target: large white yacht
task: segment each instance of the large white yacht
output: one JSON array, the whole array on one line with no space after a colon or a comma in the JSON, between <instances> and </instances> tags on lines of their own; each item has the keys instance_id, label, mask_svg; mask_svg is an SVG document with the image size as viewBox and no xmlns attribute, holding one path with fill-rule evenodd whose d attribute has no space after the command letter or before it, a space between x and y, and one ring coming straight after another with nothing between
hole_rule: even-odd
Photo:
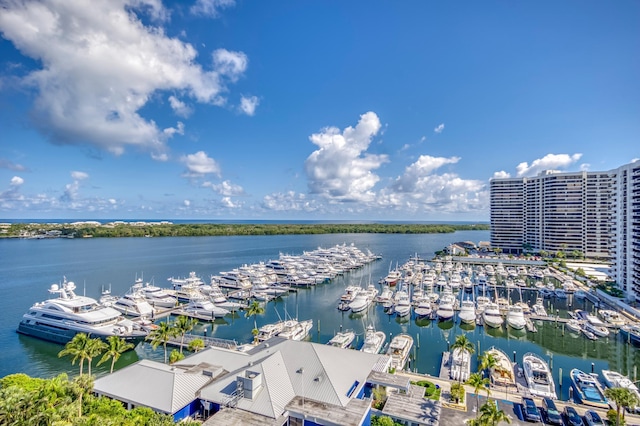
<instances>
[{"instance_id":1,"label":"large white yacht","mask_svg":"<svg viewBox=\"0 0 640 426\"><path fill-rule=\"evenodd\" d=\"M366 330L365 334L365 338L362 346L359 350L366 353L378 354L386 340L386 334L382 331L376 331L372 325L369 325Z\"/></svg>"},{"instance_id":2,"label":"large white yacht","mask_svg":"<svg viewBox=\"0 0 640 426\"><path fill-rule=\"evenodd\" d=\"M391 367L396 370L403 370L409 357L410 351L413 345L413 339L410 335L402 333L394 336L387 350L387 355L391 356Z\"/></svg>"},{"instance_id":3,"label":"large white yacht","mask_svg":"<svg viewBox=\"0 0 640 426\"><path fill-rule=\"evenodd\" d=\"M525 328L526 324L526 320L522 306L513 304L509 306L509 308L506 320L508 325L514 329L521 330Z\"/></svg>"},{"instance_id":4,"label":"large white yacht","mask_svg":"<svg viewBox=\"0 0 640 426\"><path fill-rule=\"evenodd\" d=\"M500 314L498 304L494 302L489 302L485 307L483 313L483 320L484 324L488 326L493 328L497 328L501 327L504 321Z\"/></svg>"},{"instance_id":5,"label":"large white yacht","mask_svg":"<svg viewBox=\"0 0 640 426\"><path fill-rule=\"evenodd\" d=\"M177 298L170 294L164 289L149 283L146 283L142 290L141 289L142 294L153 307L159 307L168 308L177 306L178 302Z\"/></svg>"},{"instance_id":6,"label":"large white yacht","mask_svg":"<svg viewBox=\"0 0 640 426\"><path fill-rule=\"evenodd\" d=\"M462 323L469 324L475 324L476 319L476 315L475 304L472 300L464 300L461 304L459 315L458 315Z\"/></svg>"},{"instance_id":7,"label":"large white yacht","mask_svg":"<svg viewBox=\"0 0 640 426\"><path fill-rule=\"evenodd\" d=\"M549 366L546 361L542 359L539 355L529 352L524 355L522 363L525 377L527 382L530 393L539 397L549 397L553 399L557 398L554 381L550 371Z\"/></svg>"},{"instance_id":8,"label":"large white yacht","mask_svg":"<svg viewBox=\"0 0 640 426\"><path fill-rule=\"evenodd\" d=\"M137 279L134 284L128 292L113 303L111 306L125 315L136 317L146 317L148 318L152 316L155 310L147 300L142 293L143 284L141 279Z\"/></svg>"},{"instance_id":9,"label":"large white yacht","mask_svg":"<svg viewBox=\"0 0 640 426\"><path fill-rule=\"evenodd\" d=\"M93 337L105 338L114 335L133 341L141 340L146 336L147 331L139 327L131 321L123 317L121 313L110 307L100 305L95 299L84 296L78 296L74 293L75 287L74 283L65 279L61 285L52 284L49 290L50 294L55 294L59 297L34 304L24 315L17 329L19 333L62 344L69 342L78 332L86 333Z\"/></svg>"}]
</instances>

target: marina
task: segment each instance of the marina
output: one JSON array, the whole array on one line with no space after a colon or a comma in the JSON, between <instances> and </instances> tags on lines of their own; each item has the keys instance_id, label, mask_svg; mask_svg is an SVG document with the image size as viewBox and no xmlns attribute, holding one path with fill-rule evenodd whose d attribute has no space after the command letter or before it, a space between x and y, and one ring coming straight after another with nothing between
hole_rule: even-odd
<instances>
[{"instance_id":1,"label":"marina","mask_svg":"<svg viewBox=\"0 0 640 426\"><path fill-rule=\"evenodd\" d=\"M403 266L412 255L407 252L406 241L416 241L416 247L433 238L432 251L445 247L441 236L349 236L358 248L382 254L383 260L341 274L330 280L298 288L295 292L287 292L264 303L265 313L256 317L259 328L291 316L313 322L306 339L327 344L340 330L353 330L355 338L351 346L359 350L366 340L367 329L371 328L379 333L375 343L386 337L387 349L394 336L407 333L414 341L407 357L405 369L438 376L442 354L457 335L464 334L476 345L476 353L470 357L470 369L476 371L478 354L493 346L498 347L521 363L523 353L534 352L541 354L549 365L560 399L568 398L570 365L578 365L586 372L595 364L595 370L612 369L632 377L637 363L637 350L626 342L615 327L611 327L611 335L594 341L579 336L573 337L566 325L570 319L568 313L577 309L595 313L597 309L588 298L574 298L570 293L566 299L549 298L538 300L539 292L528 278L529 286L518 291L505 284L488 285L484 292L494 300L496 295L512 302L523 300L532 307L538 302L548 315L526 314L526 320L539 332L533 333L528 325L520 331L504 324L495 328L462 322L459 317L461 301L479 299L483 292L476 282L475 291L466 290L462 278L458 291L454 293L454 316L449 320L438 320L428 315L416 315L414 303L408 315L388 314L381 302L373 302L361 312L341 311L336 308L349 286L367 290L371 281L379 292L373 299L379 301L386 288L379 280L388 277L389 262ZM269 245L253 256L242 255L242 250L230 256L226 264L206 269L197 267L198 253L185 253L184 266L176 268L166 264L171 257L167 249L167 261L161 257L143 271L125 270L120 288L112 281L112 275L105 273L110 279L94 282L94 294L100 294L100 289L111 284L113 294L124 294L130 289L131 277L142 271L157 283L169 277L188 276L195 270L197 276L216 274L216 270L232 270L240 265L265 264L278 252ZM193 334L241 345L251 342L253 324L240 309L212 320L207 314L192 312L200 321ZM18 341L30 360L41 359L35 365L44 367L43 371L66 371L72 368L56 357L59 346L18 336L14 333L16 321L9 337ZM162 355L143 342L134 351L124 354L120 361L124 365L140 358L160 359ZM280 241L295 240L299 244L286 250L296 257L310 251L309 243L301 238L275 238ZM179 308L158 308L153 317L156 321L183 313ZM312 247L331 247L337 236L322 236ZM420 287L410 282L408 295L412 298ZM426 286L422 289L423 300L427 299L431 289ZM69 275L67 263L61 262L59 268ZM396 281L392 291L403 287L404 283ZM435 278L432 293L439 294ZM430 254L421 252L422 258L432 258ZM461 236L446 236L448 242ZM42 283L32 291L42 291ZM140 267L139 259L130 266ZM470 237L478 239L478 234L471 233ZM582 358L584 353L590 354L587 359ZM51 240L37 243L55 243Z\"/></svg>"}]
</instances>

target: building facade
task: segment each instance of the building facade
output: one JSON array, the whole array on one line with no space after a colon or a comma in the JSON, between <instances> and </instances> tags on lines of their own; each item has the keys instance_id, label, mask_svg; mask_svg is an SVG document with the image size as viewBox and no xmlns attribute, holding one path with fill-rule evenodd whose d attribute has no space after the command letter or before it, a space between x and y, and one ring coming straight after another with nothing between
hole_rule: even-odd
<instances>
[{"instance_id":1,"label":"building facade","mask_svg":"<svg viewBox=\"0 0 640 426\"><path fill-rule=\"evenodd\" d=\"M640 298L640 160L613 170L604 172L581 172L565 173L546 171L535 177L527 178L498 178L490 180L491 222L491 243L493 248L498 248L507 253L517 254L525 250L554 252L563 251L567 253L578 252L587 257L611 260L611 275L630 298Z\"/></svg>"}]
</instances>

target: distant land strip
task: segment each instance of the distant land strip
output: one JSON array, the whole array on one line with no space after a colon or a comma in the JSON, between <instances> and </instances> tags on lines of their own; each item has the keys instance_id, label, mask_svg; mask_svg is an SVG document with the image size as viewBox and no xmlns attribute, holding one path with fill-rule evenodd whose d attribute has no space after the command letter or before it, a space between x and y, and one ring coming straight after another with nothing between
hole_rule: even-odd
<instances>
[{"instance_id":1,"label":"distant land strip","mask_svg":"<svg viewBox=\"0 0 640 426\"><path fill-rule=\"evenodd\" d=\"M33 224L15 223L2 229L1 237L26 238L85 238L89 237L102 238L131 237L180 237L205 236L282 235L370 233L391 234L418 234L451 233L458 231L479 230L489 230L489 224L378 224L374 223L364 224L213 224L171 224L163 223L90 225L86 224Z\"/></svg>"}]
</instances>

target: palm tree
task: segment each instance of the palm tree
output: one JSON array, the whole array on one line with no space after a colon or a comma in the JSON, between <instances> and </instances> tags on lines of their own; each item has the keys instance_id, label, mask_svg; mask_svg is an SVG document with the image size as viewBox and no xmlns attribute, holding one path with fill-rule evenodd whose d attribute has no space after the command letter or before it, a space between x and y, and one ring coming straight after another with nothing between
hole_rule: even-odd
<instances>
[{"instance_id":1,"label":"palm tree","mask_svg":"<svg viewBox=\"0 0 640 426\"><path fill-rule=\"evenodd\" d=\"M616 407L616 425L620 425L622 407L633 407L639 404L638 398L627 388L616 387L614 388L608 388L604 390L604 393L607 398L615 403Z\"/></svg>"},{"instance_id":2,"label":"palm tree","mask_svg":"<svg viewBox=\"0 0 640 426\"><path fill-rule=\"evenodd\" d=\"M176 335L176 331L174 327L167 321L159 324L158 328L154 329L147 337L147 339L151 339L151 343L154 350L162 343L164 350L164 363L167 364L167 344L171 337L173 337Z\"/></svg>"},{"instance_id":3,"label":"palm tree","mask_svg":"<svg viewBox=\"0 0 640 426\"><path fill-rule=\"evenodd\" d=\"M466 352L470 355L475 352L475 347L473 343L468 339L466 335L462 334L457 336L455 342L451 346L452 354L457 348L461 352ZM462 378L462 373L458 379L461 380Z\"/></svg>"},{"instance_id":4,"label":"palm tree","mask_svg":"<svg viewBox=\"0 0 640 426\"><path fill-rule=\"evenodd\" d=\"M198 353L197 352L205 347L205 344L203 340L199 338L196 338L190 342L188 346L188 350L194 352Z\"/></svg>"},{"instance_id":5,"label":"palm tree","mask_svg":"<svg viewBox=\"0 0 640 426\"><path fill-rule=\"evenodd\" d=\"M487 394L487 398L490 394L490 388L489 390L490 381L488 378L484 378L480 373L473 373L465 383L466 384L472 386L476 395L476 419L479 415L479 391L484 389Z\"/></svg>"},{"instance_id":6,"label":"palm tree","mask_svg":"<svg viewBox=\"0 0 640 426\"><path fill-rule=\"evenodd\" d=\"M114 335L107 338L108 348L107 346L106 351L100 360L97 365L99 365L105 362L111 357L111 362L110 373L113 373L114 366L117 361L122 354L128 350L134 348L134 344L128 342L122 338Z\"/></svg>"},{"instance_id":7,"label":"palm tree","mask_svg":"<svg viewBox=\"0 0 640 426\"><path fill-rule=\"evenodd\" d=\"M195 319L182 315L178 316L173 326L177 335L178 333L181 337L180 354L184 353L183 352L184 339L186 334L193 330L198 321Z\"/></svg>"},{"instance_id":8,"label":"palm tree","mask_svg":"<svg viewBox=\"0 0 640 426\"><path fill-rule=\"evenodd\" d=\"M80 359L80 375L83 375L83 370L84 360L88 358L87 346L90 339L86 333L77 333L71 341L67 342L64 349L58 353L58 357L68 356L66 355L72 356L72 365L75 365L76 360Z\"/></svg>"},{"instance_id":9,"label":"palm tree","mask_svg":"<svg viewBox=\"0 0 640 426\"><path fill-rule=\"evenodd\" d=\"M487 402L480 407L480 412L481 414L479 419L482 425L495 426L502 422L511 423L511 419L504 411L499 409L496 401L492 400L487 400Z\"/></svg>"},{"instance_id":10,"label":"palm tree","mask_svg":"<svg viewBox=\"0 0 640 426\"><path fill-rule=\"evenodd\" d=\"M511 378L512 372L500 365L495 355L489 351L485 351L481 356L479 362L479 371L487 370L488 375L490 376L492 370L496 371L502 376L508 375Z\"/></svg>"},{"instance_id":11,"label":"palm tree","mask_svg":"<svg viewBox=\"0 0 640 426\"><path fill-rule=\"evenodd\" d=\"M98 356L104 352L107 347L106 343L99 338L88 339L87 346L87 350L88 370L88 374L91 375L91 371L92 359Z\"/></svg>"},{"instance_id":12,"label":"palm tree","mask_svg":"<svg viewBox=\"0 0 640 426\"><path fill-rule=\"evenodd\" d=\"M255 330L259 329L257 327L256 316L259 315L264 314L265 310L259 302L254 300L249 306L246 312L245 313L245 317L248 318L252 316L253 316L254 320L254 330Z\"/></svg>"}]
</instances>

